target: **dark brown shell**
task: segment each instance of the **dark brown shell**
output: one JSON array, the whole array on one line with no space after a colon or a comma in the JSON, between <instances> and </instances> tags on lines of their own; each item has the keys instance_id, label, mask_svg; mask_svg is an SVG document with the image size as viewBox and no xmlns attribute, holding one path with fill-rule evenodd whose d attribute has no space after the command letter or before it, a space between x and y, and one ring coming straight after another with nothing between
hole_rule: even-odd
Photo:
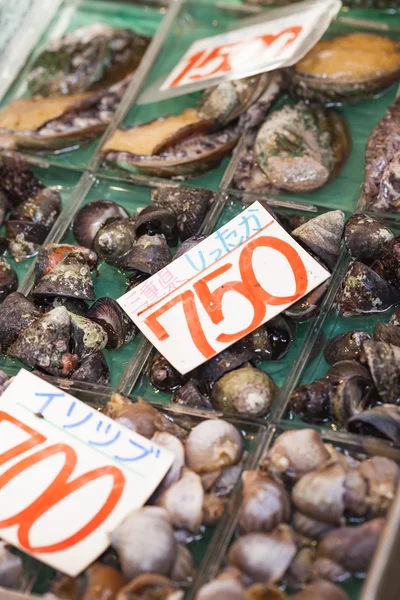
<instances>
[{"instance_id":1,"label":"dark brown shell","mask_svg":"<svg viewBox=\"0 0 400 600\"><path fill-rule=\"evenodd\" d=\"M149 380L154 387L162 391L171 392L175 390L184 383L184 378L162 355L158 354L154 359L149 372Z\"/></svg>"},{"instance_id":2,"label":"dark brown shell","mask_svg":"<svg viewBox=\"0 0 400 600\"><path fill-rule=\"evenodd\" d=\"M332 384L326 379L317 380L309 384L303 384L296 388L290 395L290 407L300 418L309 423L320 423L326 421L330 416L331 412L332 400L334 389Z\"/></svg>"},{"instance_id":3,"label":"dark brown shell","mask_svg":"<svg viewBox=\"0 0 400 600\"><path fill-rule=\"evenodd\" d=\"M349 432L358 433L365 435L371 435L391 441L397 448L400 448L400 407L390 404L383 404L364 411L350 419L347 425Z\"/></svg>"},{"instance_id":4,"label":"dark brown shell","mask_svg":"<svg viewBox=\"0 0 400 600\"><path fill-rule=\"evenodd\" d=\"M108 339L106 348L110 349L116 349L129 342L133 339L137 332L136 326L130 318L115 300L109 297L104 297L97 300L89 309L86 316L90 319L101 325L107 333Z\"/></svg>"},{"instance_id":5,"label":"dark brown shell","mask_svg":"<svg viewBox=\"0 0 400 600\"><path fill-rule=\"evenodd\" d=\"M374 218L363 213L359 213L350 217L346 223L344 237L346 247L351 257L362 262L369 262L373 260L377 257L384 246L393 238L393 234L390 229Z\"/></svg>"},{"instance_id":6,"label":"dark brown shell","mask_svg":"<svg viewBox=\"0 0 400 600\"><path fill-rule=\"evenodd\" d=\"M15 271L11 267L7 261L2 257L0 257L0 304L11 293L16 291L18 287L18 277Z\"/></svg>"},{"instance_id":7,"label":"dark brown shell","mask_svg":"<svg viewBox=\"0 0 400 600\"><path fill-rule=\"evenodd\" d=\"M40 317L40 312L37 307L19 292L14 292L5 299L0 308L0 345L3 352L7 351L10 345L17 340L22 331L28 327Z\"/></svg>"},{"instance_id":8,"label":"dark brown shell","mask_svg":"<svg viewBox=\"0 0 400 600\"><path fill-rule=\"evenodd\" d=\"M71 320L67 310L62 306L51 311L32 323L22 331L17 339L8 349L7 354L12 357L17 359L33 368L38 368L50 374L58 376L66 376L77 366L78 357L70 353Z\"/></svg>"},{"instance_id":9,"label":"dark brown shell","mask_svg":"<svg viewBox=\"0 0 400 600\"><path fill-rule=\"evenodd\" d=\"M236 369L254 357L254 346L248 343L245 338L222 351L198 367L196 371L198 379L211 385L220 379L224 374Z\"/></svg>"},{"instance_id":10,"label":"dark brown shell","mask_svg":"<svg viewBox=\"0 0 400 600\"><path fill-rule=\"evenodd\" d=\"M177 220L175 214L172 210L155 206L148 206L141 211L135 222L135 229L136 237L146 234L150 235L159 234L163 234L168 244L168 245L173 247L178 244L178 239Z\"/></svg>"},{"instance_id":11,"label":"dark brown shell","mask_svg":"<svg viewBox=\"0 0 400 600\"><path fill-rule=\"evenodd\" d=\"M96 200L87 204L81 208L75 217L73 224L73 234L77 242L83 246L92 249L96 235L104 224L110 219L115 218L128 218L129 216L126 210L121 206L116 203L109 200Z\"/></svg>"},{"instance_id":12,"label":"dark brown shell","mask_svg":"<svg viewBox=\"0 0 400 600\"><path fill-rule=\"evenodd\" d=\"M400 235L397 235L383 246L379 255L379 263L383 271L383 277L393 285L398 288L400 287Z\"/></svg>"},{"instance_id":13,"label":"dark brown shell","mask_svg":"<svg viewBox=\"0 0 400 600\"><path fill-rule=\"evenodd\" d=\"M395 403L400 397L400 348L384 342L367 341L363 343L363 357L365 362L368 366L370 371L377 391L383 403Z\"/></svg>"},{"instance_id":14,"label":"dark brown shell","mask_svg":"<svg viewBox=\"0 0 400 600\"><path fill-rule=\"evenodd\" d=\"M70 378L73 380L92 384L105 385L109 383L110 379L110 374L108 366L102 353L100 351L92 353L88 356L79 364L78 368L71 373Z\"/></svg>"},{"instance_id":15,"label":"dark brown shell","mask_svg":"<svg viewBox=\"0 0 400 600\"><path fill-rule=\"evenodd\" d=\"M174 394L171 399L172 402L192 408L204 410L212 410L213 407L210 401L199 389L200 385L196 380L191 379L183 384Z\"/></svg>"},{"instance_id":16,"label":"dark brown shell","mask_svg":"<svg viewBox=\"0 0 400 600\"><path fill-rule=\"evenodd\" d=\"M359 360L363 341L371 339L371 336L367 333L360 331L355 331L355 330L340 334L329 340L324 349L324 357L328 364L332 365L337 362L347 360Z\"/></svg>"},{"instance_id":17,"label":"dark brown shell","mask_svg":"<svg viewBox=\"0 0 400 600\"><path fill-rule=\"evenodd\" d=\"M133 247L136 239L135 230L135 223L133 219L127 219L119 218L117 219L109 219L101 228L98 232L94 240L93 245L94 249L100 258L104 260L108 263L115 266L121 265Z\"/></svg>"},{"instance_id":18,"label":"dark brown shell","mask_svg":"<svg viewBox=\"0 0 400 600\"><path fill-rule=\"evenodd\" d=\"M346 316L385 311L400 300L400 291L396 289L383 279L369 267L360 262L355 261L350 267L345 277L341 288L336 297L336 301L341 315Z\"/></svg>"},{"instance_id":19,"label":"dark brown shell","mask_svg":"<svg viewBox=\"0 0 400 600\"><path fill-rule=\"evenodd\" d=\"M37 192L44 188L44 186L35 175L27 163L23 162L20 156L16 154L11 157L7 156L2 156L0 164L0 186L6 194L8 199L14 204L18 204L29 198L34 196Z\"/></svg>"},{"instance_id":20,"label":"dark brown shell","mask_svg":"<svg viewBox=\"0 0 400 600\"><path fill-rule=\"evenodd\" d=\"M29 221L43 226L50 230L61 211L61 197L57 190L50 188L45 188L40 190L33 196L24 201L12 210L9 219L19 221Z\"/></svg>"},{"instance_id":21,"label":"dark brown shell","mask_svg":"<svg viewBox=\"0 0 400 600\"><path fill-rule=\"evenodd\" d=\"M124 269L129 270L136 270L153 275L171 262L172 258L171 252L163 235L152 235L154 236L143 235L135 242L132 248L123 258L120 262L120 266Z\"/></svg>"},{"instance_id":22,"label":"dark brown shell","mask_svg":"<svg viewBox=\"0 0 400 600\"><path fill-rule=\"evenodd\" d=\"M63 296L82 299L83 300L95 300L95 295L94 288L89 268L86 261L85 256L78 251L72 251L61 261L57 263L54 267L48 274L43 276L32 292L33 296L47 297L48 296Z\"/></svg>"},{"instance_id":23,"label":"dark brown shell","mask_svg":"<svg viewBox=\"0 0 400 600\"><path fill-rule=\"evenodd\" d=\"M374 340L384 342L391 345L400 346L400 327L393 325L389 323L382 323L377 323L374 329Z\"/></svg>"},{"instance_id":24,"label":"dark brown shell","mask_svg":"<svg viewBox=\"0 0 400 600\"><path fill-rule=\"evenodd\" d=\"M192 188L163 186L152 191L152 200L155 205L171 210L176 214L178 228L181 241L184 241L197 234L209 207L215 198L215 194L209 190L201 188L197 189Z\"/></svg>"},{"instance_id":25,"label":"dark brown shell","mask_svg":"<svg viewBox=\"0 0 400 600\"><path fill-rule=\"evenodd\" d=\"M335 389L332 400L332 415L336 423L342 426L346 426L350 418L361 413L371 403L372 397L377 396L370 380L363 377L355 376L340 383Z\"/></svg>"},{"instance_id":26,"label":"dark brown shell","mask_svg":"<svg viewBox=\"0 0 400 600\"><path fill-rule=\"evenodd\" d=\"M296 321L301 321L306 320L315 316L319 313L319 308L323 298L326 293L330 283L330 279L329 279L323 283L290 307L285 310L284 314Z\"/></svg>"},{"instance_id":27,"label":"dark brown shell","mask_svg":"<svg viewBox=\"0 0 400 600\"><path fill-rule=\"evenodd\" d=\"M396 134L396 129L393 125L399 122L400 116L400 100L398 97L388 109L383 117L371 133L367 143L366 154L364 191L366 198L367 209L372 211L381 212L389 212L398 210L397 202L393 202L390 197L385 196L385 188L382 183L386 174L390 175L390 169L391 163L397 156L400 150L400 142Z\"/></svg>"}]
</instances>

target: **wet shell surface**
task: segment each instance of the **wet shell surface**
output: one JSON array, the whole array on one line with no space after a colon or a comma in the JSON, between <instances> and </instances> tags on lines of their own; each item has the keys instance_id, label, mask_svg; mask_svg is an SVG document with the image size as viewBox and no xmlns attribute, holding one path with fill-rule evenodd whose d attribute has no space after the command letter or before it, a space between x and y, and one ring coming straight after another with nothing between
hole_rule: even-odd
<instances>
[{"instance_id":1,"label":"wet shell surface","mask_svg":"<svg viewBox=\"0 0 400 600\"><path fill-rule=\"evenodd\" d=\"M342 211L336 210L322 214L306 222L291 232L291 234L294 238L302 243L324 262L329 269L332 269L339 257L341 244L345 221L345 216Z\"/></svg>"},{"instance_id":2,"label":"wet shell surface","mask_svg":"<svg viewBox=\"0 0 400 600\"><path fill-rule=\"evenodd\" d=\"M79 28L49 43L36 59L28 76L28 89L32 95L47 96L61 95L87 91L100 88L115 82L136 69L149 43L149 38L139 35L128 29L118 29L101 22Z\"/></svg>"},{"instance_id":3,"label":"wet shell surface","mask_svg":"<svg viewBox=\"0 0 400 600\"><path fill-rule=\"evenodd\" d=\"M215 408L229 412L233 412L249 416L260 417L266 415L269 411L278 392L278 388L270 376L263 371L251 367L247 367L228 372L219 379L213 388L211 395L211 402Z\"/></svg>"},{"instance_id":4,"label":"wet shell surface","mask_svg":"<svg viewBox=\"0 0 400 600\"><path fill-rule=\"evenodd\" d=\"M342 35L318 42L296 65L292 74L292 87L297 95L307 99L328 102L354 102L366 97L371 97L391 86L400 76L400 48L397 42L387 37L371 33L357 32Z\"/></svg>"},{"instance_id":5,"label":"wet shell surface","mask_svg":"<svg viewBox=\"0 0 400 600\"><path fill-rule=\"evenodd\" d=\"M79 252L79 250L75 250L69 254L62 260L47 274L43 276L33 290L32 295L41 297L56 296L63 296L87 300L95 300L95 294L89 266L84 255Z\"/></svg>"},{"instance_id":6,"label":"wet shell surface","mask_svg":"<svg viewBox=\"0 0 400 600\"><path fill-rule=\"evenodd\" d=\"M16 340L8 349L8 355L19 360L32 368L39 368L50 374L60 376L66 376L77 366L78 357L70 353L70 339L71 319L65 307L60 307L54 309L24 329Z\"/></svg>"},{"instance_id":7,"label":"wet shell surface","mask_svg":"<svg viewBox=\"0 0 400 600\"><path fill-rule=\"evenodd\" d=\"M310 108L302 103L292 106L285 106L281 109L272 113L259 130L254 145L254 157L259 169L265 177L270 186L280 189L295 192L311 191L325 185L340 165L338 161L344 162L348 152L347 148L340 153L334 151L334 145L333 124L330 120L330 116L321 108ZM347 132L343 123L342 130L342 145L347 145ZM335 136L338 125L335 118Z\"/></svg>"},{"instance_id":8,"label":"wet shell surface","mask_svg":"<svg viewBox=\"0 0 400 600\"><path fill-rule=\"evenodd\" d=\"M346 316L351 316L359 314L379 312L385 311L396 303L400 301L400 291L396 289L369 267L356 260L350 267L345 277L341 288L336 297L336 301L341 315Z\"/></svg>"},{"instance_id":9,"label":"wet shell surface","mask_svg":"<svg viewBox=\"0 0 400 600\"><path fill-rule=\"evenodd\" d=\"M129 216L126 210L121 206L109 200L96 200L87 204L81 208L75 217L73 224L73 234L76 241L83 246L93 249L94 239L101 228L109 219L120 218L128 218Z\"/></svg>"},{"instance_id":10,"label":"wet shell surface","mask_svg":"<svg viewBox=\"0 0 400 600\"><path fill-rule=\"evenodd\" d=\"M389 108L384 116L371 133L367 143L366 154L364 188L367 210L384 213L398 211L400 206L399 184L400 172L399 164L400 142L396 133L396 124L400 122L400 100L398 97Z\"/></svg>"}]
</instances>

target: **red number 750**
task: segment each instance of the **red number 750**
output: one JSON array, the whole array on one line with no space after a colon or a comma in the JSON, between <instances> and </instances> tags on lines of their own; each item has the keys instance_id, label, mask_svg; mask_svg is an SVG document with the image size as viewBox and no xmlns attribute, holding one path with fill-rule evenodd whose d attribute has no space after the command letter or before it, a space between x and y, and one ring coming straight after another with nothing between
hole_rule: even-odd
<instances>
[{"instance_id":1,"label":"red number 750","mask_svg":"<svg viewBox=\"0 0 400 600\"><path fill-rule=\"evenodd\" d=\"M220 333L215 340L224 343L233 343L261 325L264 320L267 306L276 306L288 304L294 302L305 294L308 284L307 271L297 250L286 241L270 236L261 236L254 239L244 246L239 257L239 266L241 281L227 281L212 292L208 286L209 282L231 269L233 263L227 263L217 268L193 284L194 292L189 289L176 296L146 317L145 322L160 342L167 339L170 335L157 319L181 301L191 337L196 347L206 359L211 358L216 352L205 336L197 310L195 299L195 293L206 311L213 324L220 324L224 319L222 308L223 295L229 291L235 291L251 302L254 313L253 318L249 326L233 334ZM253 256L255 249L263 247L274 249L280 253L287 259L294 276L296 289L294 295L281 297L271 294L262 287L255 274L253 264Z\"/></svg>"}]
</instances>

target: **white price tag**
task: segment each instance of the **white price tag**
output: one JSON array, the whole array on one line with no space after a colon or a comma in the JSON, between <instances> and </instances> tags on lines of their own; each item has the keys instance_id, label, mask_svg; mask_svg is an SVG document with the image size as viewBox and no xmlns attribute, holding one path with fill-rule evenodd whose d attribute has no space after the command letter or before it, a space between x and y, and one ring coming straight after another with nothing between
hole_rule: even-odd
<instances>
[{"instance_id":1,"label":"white price tag","mask_svg":"<svg viewBox=\"0 0 400 600\"><path fill-rule=\"evenodd\" d=\"M216 84L222 79L236 79L290 66L297 62L318 42L343 4L338 0L308 0L292 7L264 13L257 23L229 32L195 41L189 48L173 70L161 85L160 90L164 91L182 88L184 93Z\"/></svg>"},{"instance_id":2,"label":"white price tag","mask_svg":"<svg viewBox=\"0 0 400 600\"><path fill-rule=\"evenodd\" d=\"M150 278L121 297L118 302L144 334L180 373L185 374L212 357L284 310L329 278L330 273L315 260L286 232L259 202L255 202L234 219L185 254Z\"/></svg>"},{"instance_id":3,"label":"white price tag","mask_svg":"<svg viewBox=\"0 0 400 600\"><path fill-rule=\"evenodd\" d=\"M71 576L76 576L98 557L109 545L109 534L131 511L141 507L147 500L162 480L173 462L173 454L128 429L31 373L22 369L0 398L0 537L41 561Z\"/></svg>"}]
</instances>

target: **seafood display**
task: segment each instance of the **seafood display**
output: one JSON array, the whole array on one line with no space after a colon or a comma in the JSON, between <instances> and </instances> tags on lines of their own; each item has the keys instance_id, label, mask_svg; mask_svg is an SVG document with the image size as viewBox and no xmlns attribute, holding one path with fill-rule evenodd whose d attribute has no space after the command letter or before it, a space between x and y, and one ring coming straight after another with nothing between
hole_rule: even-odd
<instances>
[{"instance_id":1,"label":"seafood display","mask_svg":"<svg viewBox=\"0 0 400 600\"><path fill-rule=\"evenodd\" d=\"M58 190L44 185L35 175L28 165L17 156L11 158L5 156L0 158L0 225L5 225L6 248L15 261L19 262L35 255L51 230L61 212L62 206L61 196Z\"/></svg>"},{"instance_id":2,"label":"seafood display","mask_svg":"<svg viewBox=\"0 0 400 600\"><path fill-rule=\"evenodd\" d=\"M381 93L400 79L400 46L398 41L377 34L356 32L342 35L318 42L306 56L295 65L290 82L295 94L308 100L314 100L327 103L352 102Z\"/></svg>"},{"instance_id":3,"label":"seafood display","mask_svg":"<svg viewBox=\"0 0 400 600\"><path fill-rule=\"evenodd\" d=\"M389 509L394 499L399 480L400 470L396 462L384 456L353 455L345 449L325 442L317 431L310 429L288 430L278 434L256 469L242 472L242 489L241 504L236 516L236 534L226 555L225 567L218 576L201 587L196 596L196 600L219 600L224 597L242 600L268 598L280 600L317 598L345 600L349 597L341 586L366 576L379 543Z\"/></svg>"},{"instance_id":4,"label":"seafood display","mask_svg":"<svg viewBox=\"0 0 400 600\"><path fill-rule=\"evenodd\" d=\"M168 6L128 3L134 17L125 21L126 2L104 9L82 1L50 26L34 55L8 91L0 110L0 169L0 368L0 396L21 366L50 381L107 416L174 454L173 464L149 500L109 531L109 548L77 577L68 577L0 540L0 589L43 594L51 600L347 600L360 598L362 581L367 579L400 484L400 231L395 214L389 219L374 213L397 213L400 206L400 100L394 98L400 77L399 15L394 10L376 17L345 8L319 43L290 68L223 82L202 92L172 95L160 86L195 39L234 30L245 16L258 19L259 8L211 3ZM161 289L176 289L167 266L231 220L256 199L306 252L331 273L331 277L293 305L184 376L146 340L117 300L140 284L144 303L156 302ZM167 22L137 74L138 89L128 88L165 13ZM65 153L100 135L111 125L94 155L92 145L70 155ZM295 4L296 0L244 0L248 4L271 7ZM21 159L15 149L54 153L43 162L39 156ZM353 0L358 7L391 6L391 0ZM61 160L54 177L41 176Z\"/></svg>"},{"instance_id":5,"label":"seafood display","mask_svg":"<svg viewBox=\"0 0 400 600\"><path fill-rule=\"evenodd\" d=\"M28 91L31 96L11 100L0 111L0 147L11 148L52 150L70 148L77 142L98 136L108 125L132 76L144 54L150 41L148 37L140 35L128 29L116 29L105 23L97 23L66 34L61 38L50 43L35 60L28 76Z\"/></svg>"},{"instance_id":6,"label":"seafood display","mask_svg":"<svg viewBox=\"0 0 400 600\"><path fill-rule=\"evenodd\" d=\"M283 87L283 78L279 72L273 72L235 81L221 83L210 91L203 93L198 106L194 108L186 108L179 114L166 115L149 122L117 130L105 143L102 150L105 161L124 170L165 177L178 177L188 178L205 172L219 165L222 160L236 145L240 136L244 131L253 129L260 123L274 101L280 94Z\"/></svg>"},{"instance_id":7,"label":"seafood display","mask_svg":"<svg viewBox=\"0 0 400 600\"><path fill-rule=\"evenodd\" d=\"M339 113L331 109L327 110L320 106L308 106L302 102L292 105L288 105L271 113L250 141L241 156L234 182L238 189L249 192L278 192L282 190L293 192L307 192L320 188L339 173L349 154L351 144L345 120Z\"/></svg>"},{"instance_id":8,"label":"seafood display","mask_svg":"<svg viewBox=\"0 0 400 600\"><path fill-rule=\"evenodd\" d=\"M249 417L267 417L278 395L280 385L286 380L286 366L290 364L291 354L312 323L312 319L318 314L320 305L329 286L329 280L286 310L191 372L183 376L160 354L153 355L147 370L134 390L135 395L152 397L156 401L161 399L190 407L202 409L216 409L224 412L235 413ZM265 203L266 208L289 233L314 257L330 271L334 268L340 253L345 217L341 211L328 211L312 218L303 214L274 211ZM197 242L198 238L188 238L184 245ZM236 211L239 204L233 200L231 208Z\"/></svg>"},{"instance_id":9,"label":"seafood display","mask_svg":"<svg viewBox=\"0 0 400 600\"><path fill-rule=\"evenodd\" d=\"M328 422L352 432L375 436L388 440L400 448L399 408L400 388L399 360L400 330L399 310L400 302L400 283L398 279L398 238L386 224L367 214L357 213L348 219L344 231L345 246L352 260L334 301L341 332L328 339L323 351L324 360L329 366L324 375L310 383L303 383L292 392L290 399L290 409L305 422L317 424Z\"/></svg>"},{"instance_id":10,"label":"seafood display","mask_svg":"<svg viewBox=\"0 0 400 600\"><path fill-rule=\"evenodd\" d=\"M161 411L145 401L134 402L119 394L97 391L91 400L99 404L99 410L104 414L173 453L174 461L169 471L144 507L131 512L110 534L110 547L98 559L75 579L54 571L49 578L48 589L56 598L78 599L83 600L92 596L124 600L132 598L173 598L183 598L184 590L194 579L207 546L213 539L214 528L223 517L230 502L244 468L261 438L264 429L262 425L250 424L238 419L210 419L183 413L176 415L170 411ZM0 544L0 586L17 590L23 570L21 558L4 544ZM0 371L0 387L2 392L10 382L5 374ZM89 394L78 387L73 391L77 396Z\"/></svg>"},{"instance_id":11,"label":"seafood display","mask_svg":"<svg viewBox=\"0 0 400 600\"><path fill-rule=\"evenodd\" d=\"M55 376L93 384L106 384L110 382L110 368L114 362L113 353L131 343L138 331L129 317L116 301L124 292L166 266L172 259L172 249L181 241L187 243L200 227L214 199L214 193L207 190L169 187L152 190L151 197L153 203L130 214L121 204L108 200L94 200L83 205L76 215L72 226L73 244L68 237L64 242L44 244L39 250L35 264L33 288L28 298L16 292L17 284L5 260L0 272L3 276L3 297L10 293L0 308L0 350L9 358L16 359L31 368ZM124 272L127 280L111 294L103 277L114 278L106 272L109 267L124 281ZM132 358L135 348L126 351L127 360Z\"/></svg>"},{"instance_id":12,"label":"seafood display","mask_svg":"<svg viewBox=\"0 0 400 600\"><path fill-rule=\"evenodd\" d=\"M366 201L366 208L371 211L384 213L398 211L400 206L399 191L400 146L398 140L398 133L400 125L400 100L396 99L394 103L389 107L385 115L371 133L367 144L366 155L364 192Z\"/></svg>"}]
</instances>

